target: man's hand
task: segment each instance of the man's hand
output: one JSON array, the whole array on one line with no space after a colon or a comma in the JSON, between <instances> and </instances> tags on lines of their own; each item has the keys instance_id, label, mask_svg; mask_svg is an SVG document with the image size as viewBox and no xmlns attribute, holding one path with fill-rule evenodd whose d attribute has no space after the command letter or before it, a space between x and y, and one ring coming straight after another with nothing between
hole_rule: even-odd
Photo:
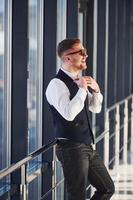
<instances>
[{"instance_id":1,"label":"man's hand","mask_svg":"<svg viewBox=\"0 0 133 200\"><path fill-rule=\"evenodd\" d=\"M83 88L87 91L88 89L89 86L94 92L98 93L100 91L98 83L94 80L96 79L94 79L90 76L83 76L79 77L73 81L80 87Z\"/></svg>"}]
</instances>

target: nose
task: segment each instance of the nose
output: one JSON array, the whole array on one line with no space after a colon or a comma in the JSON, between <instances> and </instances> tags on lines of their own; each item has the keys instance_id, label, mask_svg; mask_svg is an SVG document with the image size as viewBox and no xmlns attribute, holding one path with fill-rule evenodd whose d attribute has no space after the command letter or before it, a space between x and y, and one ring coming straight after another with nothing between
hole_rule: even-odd
<instances>
[{"instance_id":1,"label":"nose","mask_svg":"<svg viewBox=\"0 0 133 200\"><path fill-rule=\"evenodd\" d=\"M86 51L83 56L84 57L86 57L87 59L88 55Z\"/></svg>"},{"instance_id":2,"label":"nose","mask_svg":"<svg viewBox=\"0 0 133 200\"><path fill-rule=\"evenodd\" d=\"M85 48L83 52L82 50L82 54L84 58L85 56L87 59L88 56L86 48Z\"/></svg>"}]
</instances>

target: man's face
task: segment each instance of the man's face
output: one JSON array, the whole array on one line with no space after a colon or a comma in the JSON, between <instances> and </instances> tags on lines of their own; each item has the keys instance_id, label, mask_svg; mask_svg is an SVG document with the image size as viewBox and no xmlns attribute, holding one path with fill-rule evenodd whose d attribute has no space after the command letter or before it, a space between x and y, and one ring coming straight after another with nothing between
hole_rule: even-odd
<instances>
[{"instance_id":1,"label":"man's face","mask_svg":"<svg viewBox=\"0 0 133 200\"><path fill-rule=\"evenodd\" d=\"M86 60L88 56L86 50L81 43L78 43L74 45L71 49L67 50L64 54L65 57L66 55L66 61L68 62L68 66L69 64L75 71L78 70L83 70L87 68L86 64Z\"/></svg>"}]
</instances>

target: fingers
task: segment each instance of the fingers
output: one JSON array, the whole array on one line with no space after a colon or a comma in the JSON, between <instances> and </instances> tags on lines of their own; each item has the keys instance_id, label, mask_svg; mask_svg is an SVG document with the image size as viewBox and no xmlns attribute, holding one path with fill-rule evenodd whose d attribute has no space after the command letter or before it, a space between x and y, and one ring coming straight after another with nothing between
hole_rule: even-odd
<instances>
[{"instance_id":1,"label":"fingers","mask_svg":"<svg viewBox=\"0 0 133 200\"><path fill-rule=\"evenodd\" d=\"M96 80L94 79L90 76L82 76L87 80L91 81Z\"/></svg>"},{"instance_id":2,"label":"fingers","mask_svg":"<svg viewBox=\"0 0 133 200\"><path fill-rule=\"evenodd\" d=\"M74 80L75 84L76 82L79 86L81 82L81 84L86 84L88 86L92 84L93 84L93 79L90 77L86 76L82 76L82 77L77 78Z\"/></svg>"},{"instance_id":3,"label":"fingers","mask_svg":"<svg viewBox=\"0 0 133 200\"><path fill-rule=\"evenodd\" d=\"M94 79L90 76L86 76L84 77L85 79L88 87L89 87L95 92L99 92L100 88L99 90L99 86L95 80L96 79Z\"/></svg>"},{"instance_id":4,"label":"fingers","mask_svg":"<svg viewBox=\"0 0 133 200\"><path fill-rule=\"evenodd\" d=\"M83 77L79 77L74 80L74 81L78 86L83 88L87 90L88 90L88 86L89 87L94 91L99 91L99 87L96 81L95 82L95 78L94 80L91 76L81 76Z\"/></svg>"},{"instance_id":5,"label":"fingers","mask_svg":"<svg viewBox=\"0 0 133 200\"><path fill-rule=\"evenodd\" d=\"M87 89L87 88L89 85L88 81L83 77L79 77L80 78L76 78L74 81L78 86L85 89L86 91Z\"/></svg>"}]
</instances>

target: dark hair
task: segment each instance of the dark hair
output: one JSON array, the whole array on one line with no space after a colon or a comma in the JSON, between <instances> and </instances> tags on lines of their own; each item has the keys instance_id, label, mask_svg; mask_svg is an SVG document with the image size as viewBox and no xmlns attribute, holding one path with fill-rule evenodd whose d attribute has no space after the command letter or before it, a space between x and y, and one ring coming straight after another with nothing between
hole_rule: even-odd
<instances>
[{"instance_id":1,"label":"dark hair","mask_svg":"<svg viewBox=\"0 0 133 200\"><path fill-rule=\"evenodd\" d=\"M80 43L80 39L76 38L72 38L68 39L68 38L63 40L58 44L57 48L57 52L59 57L61 57L63 53L67 50L71 49L72 48L74 44L79 43Z\"/></svg>"}]
</instances>

